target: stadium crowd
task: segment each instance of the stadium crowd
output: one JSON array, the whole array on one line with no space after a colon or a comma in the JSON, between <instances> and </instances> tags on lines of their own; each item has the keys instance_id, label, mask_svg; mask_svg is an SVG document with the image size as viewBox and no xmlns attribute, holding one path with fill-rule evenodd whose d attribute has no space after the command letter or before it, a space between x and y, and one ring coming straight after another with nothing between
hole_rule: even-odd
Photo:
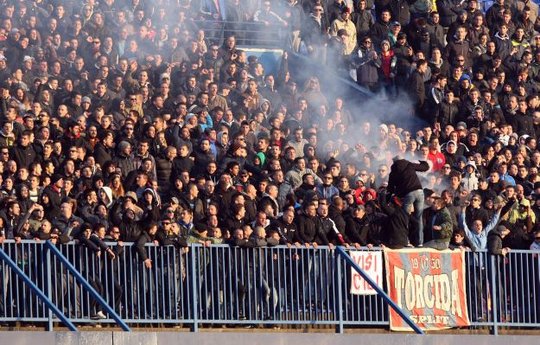
<instances>
[{"instance_id":1,"label":"stadium crowd","mask_svg":"<svg viewBox=\"0 0 540 345\"><path fill-rule=\"evenodd\" d=\"M540 249L540 178L540 152L537 147L540 119L538 92L540 60L538 5L528 0L496 1L485 13L476 0L387 0L377 1L307 0L259 1L179 1L109 0L98 1L1 0L0 33L0 183L0 239L41 239L62 243L75 239L115 258L115 252L102 241L136 242L142 262L150 269L153 263L145 254L144 244L153 242L184 247L190 243L227 243L244 247L280 244L317 247L323 245L408 247L428 245L439 249L462 247L505 255L509 249ZM397 123L382 123L375 118L360 121L345 99L329 97L316 76L301 81L289 66L290 52L304 54L336 68L336 73L353 71L357 83L375 92L385 92L390 101L412 100L411 113L404 109L403 118L416 116L426 124L421 128L403 128ZM208 40L198 22L258 22L261 26L280 25L289 31L290 50L284 51L277 73L265 73L265 65L236 46L235 35L226 35L222 44Z\"/></svg>"}]
</instances>

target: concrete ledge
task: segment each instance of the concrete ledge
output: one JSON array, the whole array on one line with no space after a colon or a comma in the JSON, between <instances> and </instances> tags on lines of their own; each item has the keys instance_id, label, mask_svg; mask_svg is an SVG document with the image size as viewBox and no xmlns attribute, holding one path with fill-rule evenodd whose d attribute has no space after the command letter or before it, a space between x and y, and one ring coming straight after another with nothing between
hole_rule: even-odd
<instances>
[{"instance_id":1,"label":"concrete ledge","mask_svg":"<svg viewBox=\"0 0 540 345\"><path fill-rule=\"evenodd\" d=\"M161 332L150 336L139 337L139 333L114 333L114 345L131 345L136 344L153 345L170 344L186 342L202 345L283 345L287 344L296 345L349 345L353 342L374 345L386 345L390 344L411 345L415 344L428 345L453 345L457 344L464 345L509 345L532 344L539 340L536 336L500 336L478 335L433 335L421 336L406 334L326 334L274 333L183 333Z\"/></svg>"},{"instance_id":2,"label":"concrete ledge","mask_svg":"<svg viewBox=\"0 0 540 345\"><path fill-rule=\"evenodd\" d=\"M200 333L178 332L134 332L130 333L105 331L91 332L0 332L0 344L19 345L154 345L185 344L212 345L325 345L349 345L353 343L366 343L372 345L386 345L390 344L409 345L452 345L456 344L465 345L528 345L538 342L538 336L522 335L502 335L498 336L482 335L432 335L421 336L406 334L365 334L359 333L347 334L309 333L311 334L274 332L270 333L256 332L204 332Z\"/></svg>"}]
</instances>

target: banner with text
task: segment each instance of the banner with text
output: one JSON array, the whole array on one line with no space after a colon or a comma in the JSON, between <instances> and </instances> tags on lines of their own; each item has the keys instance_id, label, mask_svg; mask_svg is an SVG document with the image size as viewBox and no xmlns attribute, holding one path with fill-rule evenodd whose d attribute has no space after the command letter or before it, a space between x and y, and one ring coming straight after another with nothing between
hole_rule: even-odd
<instances>
[{"instance_id":1,"label":"banner with text","mask_svg":"<svg viewBox=\"0 0 540 345\"><path fill-rule=\"evenodd\" d=\"M354 262L367 273L367 274L378 286L382 287L383 279L383 259L381 251L351 251L349 253ZM378 293L353 269L351 269L351 284L350 293L357 295L375 295Z\"/></svg>"},{"instance_id":2,"label":"banner with text","mask_svg":"<svg viewBox=\"0 0 540 345\"><path fill-rule=\"evenodd\" d=\"M421 328L425 330L436 330L470 325L467 309L466 296L465 269L464 252L451 250L440 251L429 249L410 250L385 250L385 256L387 283L390 298ZM410 328L400 316L390 308L390 330L410 330Z\"/></svg>"}]
</instances>

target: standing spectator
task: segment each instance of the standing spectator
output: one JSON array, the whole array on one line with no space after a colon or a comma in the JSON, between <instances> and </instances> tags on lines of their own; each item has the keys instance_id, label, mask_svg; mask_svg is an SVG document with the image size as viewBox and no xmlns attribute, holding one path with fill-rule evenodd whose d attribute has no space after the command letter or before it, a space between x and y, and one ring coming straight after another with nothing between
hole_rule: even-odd
<instances>
[{"instance_id":1,"label":"standing spectator","mask_svg":"<svg viewBox=\"0 0 540 345\"><path fill-rule=\"evenodd\" d=\"M366 4L366 0L361 0L357 2L357 9L352 14L352 20L356 27L356 31L358 42L358 46L363 39L363 38L369 34L371 28L374 24L374 19L371 11L367 8Z\"/></svg>"},{"instance_id":2,"label":"standing spectator","mask_svg":"<svg viewBox=\"0 0 540 345\"><path fill-rule=\"evenodd\" d=\"M464 60L464 66L468 68L472 65L470 58L471 46L467 38L467 30L465 26L457 27L455 35L450 39L444 53L444 57L451 63L454 63L457 59L458 56L463 56Z\"/></svg>"},{"instance_id":3,"label":"standing spectator","mask_svg":"<svg viewBox=\"0 0 540 345\"><path fill-rule=\"evenodd\" d=\"M445 201L440 197L432 195L433 203L431 207L433 213L426 223L426 231L431 231L430 241L424 243L424 247L440 250L448 249L453 231L452 219L449 211L446 207Z\"/></svg>"},{"instance_id":4,"label":"standing spectator","mask_svg":"<svg viewBox=\"0 0 540 345\"><path fill-rule=\"evenodd\" d=\"M443 27L447 28L454 22L455 22L460 11L463 7L464 1L452 0L437 0L436 3L437 9L440 15L441 23Z\"/></svg>"},{"instance_id":5,"label":"standing spectator","mask_svg":"<svg viewBox=\"0 0 540 345\"><path fill-rule=\"evenodd\" d=\"M423 116L426 94L424 80L424 76L427 71L428 65L426 60L418 60L416 63L416 68L409 78L409 84L410 86L409 93L414 103L415 107L415 111L418 116Z\"/></svg>"},{"instance_id":6,"label":"standing spectator","mask_svg":"<svg viewBox=\"0 0 540 345\"><path fill-rule=\"evenodd\" d=\"M369 35L373 40L374 46L378 46L383 40L388 39L389 34L391 31L390 29L391 25L390 21L391 19L391 15L389 10L383 10L380 15L380 18L378 15L378 20L372 25ZM397 25L398 23L401 28L401 24L396 21Z\"/></svg>"},{"instance_id":7,"label":"standing spectator","mask_svg":"<svg viewBox=\"0 0 540 345\"><path fill-rule=\"evenodd\" d=\"M378 70L381 65L381 60L374 48L372 39L369 37L365 37L358 51L358 59L356 72L358 84L366 87L371 91L377 91L378 89L379 74Z\"/></svg>"},{"instance_id":8,"label":"standing spectator","mask_svg":"<svg viewBox=\"0 0 540 345\"><path fill-rule=\"evenodd\" d=\"M331 36L337 36L338 31L343 29L347 34L347 39L345 42L345 47L344 56L350 56L353 52L357 45L357 33L356 28L351 18L351 11L348 7L344 7L341 11L340 16L333 21L331 25L330 32Z\"/></svg>"}]
</instances>

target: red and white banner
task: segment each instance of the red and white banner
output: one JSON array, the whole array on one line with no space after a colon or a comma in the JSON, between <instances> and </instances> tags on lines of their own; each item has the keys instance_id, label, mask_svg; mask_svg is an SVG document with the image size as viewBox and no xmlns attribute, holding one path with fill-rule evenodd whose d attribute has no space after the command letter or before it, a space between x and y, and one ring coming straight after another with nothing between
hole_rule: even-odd
<instances>
[{"instance_id":1,"label":"red and white banner","mask_svg":"<svg viewBox=\"0 0 540 345\"><path fill-rule=\"evenodd\" d=\"M460 251L439 251L430 249L412 250L385 250L385 259L388 293L391 299L423 330L436 330L470 325L467 309L464 253ZM398 314L390 308L390 330L405 331L410 331L410 328Z\"/></svg>"},{"instance_id":2,"label":"red and white banner","mask_svg":"<svg viewBox=\"0 0 540 345\"><path fill-rule=\"evenodd\" d=\"M370 278L380 287L382 287L383 281L383 259L381 251L351 251L349 253L354 262L367 273ZM353 269L351 269L351 284L350 293L357 295L374 295L378 293Z\"/></svg>"}]
</instances>

